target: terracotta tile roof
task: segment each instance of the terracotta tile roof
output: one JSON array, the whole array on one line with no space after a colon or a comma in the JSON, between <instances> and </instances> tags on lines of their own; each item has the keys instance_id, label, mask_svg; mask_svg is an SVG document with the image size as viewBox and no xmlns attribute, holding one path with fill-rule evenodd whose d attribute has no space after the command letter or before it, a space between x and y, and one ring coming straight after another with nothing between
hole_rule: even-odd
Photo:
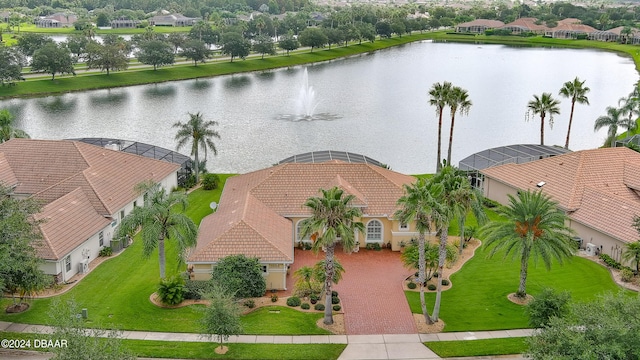
<instances>
[{"instance_id":1,"label":"terracotta tile roof","mask_svg":"<svg viewBox=\"0 0 640 360\"><path fill-rule=\"evenodd\" d=\"M544 24L537 25L536 22L539 21L535 18L519 18L512 22L505 25L503 26L506 27L515 27L515 26L524 28L531 31L544 31L548 29Z\"/></svg>"},{"instance_id":2,"label":"terracotta tile roof","mask_svg":"<svg viewBox=\"0 0 640 360\"><path fill-rule=\"evenodd\" d=\"M480 26L484 26L490 28L495 28L499 27L504 26L504 22L497 20L481 19L477 19L472 21L458 24L457 27L465 27Z\"/></svg>"},{"instance_id":3,"label":"terracotta tile roof","mask_svg":"<svg viewBox=\"0 0 640 360\"><path fill-rule=\"evenodd\" d=\"M41 245L36 247L39 256L44 259L55 260L60 260L73 250L99 231L107 226L111 221L95 211L91 203L81 188L77 188L45 206L41 213L37 214L36 219L43 219L44 223L39 227L45 240Z\"/></svg>"},{"instance_id":4,"label":"terracotta tile roof","mask_svg":"<svg viewBox=\"0 0 640 360\"><path fill-rule=\"evenodd\" d=\"M640 215L640 154L625 147L579 151L522 164L509 164L488 168L480 172L486 176L515 188L525 190L538 190L537 183L546 182L541 189L555 200L563 210L567 211L570 217L586 225L624 241L637 241L637 234L631 227L631 220L634 215Z\"/></svg>"},{"instance_id":5,"label":"terracotta tile roof","mask_svg":"<svg viewBox=\"0 0 640 360\"><path fill-rule=\"evenodd\" d=\"M16 176L3 153L0 153L0 182L6 186L12 186L16 185L18 181Z\"/></svg>"},{"instance_id":6,"label":"terracotta tile roof","mask_svg":"<svg viewBox=\"0 0 640 360\"><path fill-rule=\"evenodd\" d=\"M293 224L285 217L308 216L310 212L302 205L309 197L318 196L321 188L339 186L357 198L356 205L364 206L363 213L371 215L390 216L396 209L396 200L403 195L402 184L414 182L415 178L368 164L347 163L334 160L323 163L286 163L277 166L230 178L225 185L217 212L204 218L200 226L197 248L189 255L189 262L214 262L222 257L239 253L259 257L263 261L278 261L289 262L293 261Z\"/></svg>"}]
</instances>

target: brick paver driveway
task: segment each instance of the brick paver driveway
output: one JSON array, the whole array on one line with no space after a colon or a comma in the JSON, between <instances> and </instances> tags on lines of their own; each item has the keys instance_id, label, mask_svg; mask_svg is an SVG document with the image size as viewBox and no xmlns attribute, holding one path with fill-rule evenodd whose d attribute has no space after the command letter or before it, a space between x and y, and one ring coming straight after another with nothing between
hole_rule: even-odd
<instances>
[{"instance_id":1,"label":"brick paver driveway","mask_svg":"<svg viewBox=\"0 0 640 360\"><path fill-rule=\"evenodd\" d=\"M347 254L336 248L336 254L345 271L342 281L334 287L339 293L345 317L345 327L348 335L363 334L400 334L417 333L417 329L402 288L402 280L413 272L402 266L399 252L393 252L389 250L377 251L361 249L359 253ZM294 283L292 276L295 270L306 265L312 265L324 258L324 253L320 252L315 256L312 251L304 251L295 249L295 262L286 283L292 288Z\"/></svg>"}]
</instances>

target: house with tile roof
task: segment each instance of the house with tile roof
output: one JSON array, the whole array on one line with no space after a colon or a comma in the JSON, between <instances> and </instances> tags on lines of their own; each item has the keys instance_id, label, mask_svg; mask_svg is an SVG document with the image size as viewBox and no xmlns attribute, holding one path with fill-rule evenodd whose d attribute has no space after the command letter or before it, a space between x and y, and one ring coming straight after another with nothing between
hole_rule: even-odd
<instances>
[{"instance_id":1,"label":"house with tile roof","mask_svg":"<svg viewBox=\"0 0 640 360\"><path fill-rule=\"evenodd\" d=\"M42 210L36 217L44 222L39 226L44 239L36 248L39 256L45 260L43 267L44 272L53 276L60 282L65 282L79 272L83 272L91 261L97 257L102 247L111 246L114 231L119 222L139 204L143 204L143 195L137 193L133 187L144 181L155 181L168 190L177 186L177 173L180 165L92 145L77 141L60 140L12 139L0 145L0 183L11 188L13 196L20 198L34 198L41 202Z\"/></svg>"},{"instance_id":2,"label":"house with tile roof","mask_svg":"<svg viewBox=\"0 0 640 360\"><path fill-rule=\"evenodd\" d=\"M36 27L43 28L55 28L68 27L73 26L74 23L78 21L78 17L74 14L70 13L56 13L48 16L36 18L34 22Z\"/></svg>"},{"instance_id":3,"label":"house with tile roof","mask_svg":"<svg viewBox=\"0 0 640 360\"><path fill-rule=\"evenodd\" d=\"M487 30L501 27L505 25L503 22L496 20L481 19L478 19L468 22L461 23L456 26L456 32L463 33L473 33L482 34Z\"/></svg>"},{"instance_id":4,"label":"house with tile roof","mask_svg":"<svg viewBox=\"0 0 640 360\"><path fill-rule=\"evenodd\" d=\"M310 211L303 205L308 198L320 195L319 189L328 189L336 186L355 198L351 205L361 208L363 215L359 220L365 225L366 234L355 234L361 248L373 242L398 250L413 237L417 236L414 224L401 224L392 216L397 209L396 201L403 195L403 185L415 181L414 177L402 174L368 163L350 163L338 160L314 163L287 163L230 178L226 182L217 211L203 219L200 225L197 246L190 254L187 261L193 279L202 280L210 278L212 269L219 259L231 255L242 254L260 259L268 289L287 289L286 277L288 268L294 261L294 248L301 243L311 242L311 238L301 238L300 233L302 220L310 216Z\"/></svg>"},{"instance_id":5,"label":"house with tile roof","mask_svg":"<svg viewBox=\"0 0 640 360\"><path fill-rule=\"evenodd\" d=\"M619 262L625 244L639 240L639 236L632 224L634 216L640 216L640 154L625 147L619 147L577 151L522 164L507 164L488 168L480 171L484 176L483 190L486 197L504 204L508 203L508 194L516 195L518 191L539 190L549 195L569 217L569 226L575 230L584 243L583 247L588 243L594 244L598 250L611 256Z\"/></svg>"}]
</instances>

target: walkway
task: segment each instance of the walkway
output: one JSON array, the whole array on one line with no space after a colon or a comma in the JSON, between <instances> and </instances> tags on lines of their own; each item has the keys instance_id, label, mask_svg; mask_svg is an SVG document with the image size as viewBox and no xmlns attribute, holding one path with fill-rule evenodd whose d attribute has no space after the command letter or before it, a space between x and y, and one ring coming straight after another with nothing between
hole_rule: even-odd
<instances>
[{"instance_id":1,"label":"walkway","mask_svg":"<svg viewBox=\"0 0 640 360\"><path fill-rule=\"evenodd\" d=\"M402 281L413 272L403 267L400 257L400 253L387 250L378 251L362 249L358 253L346 254L336 248L336 256L345 270L343 278L334 288L338 292L345 315L345 326L347 335L388 334L413 334L418 333L413 315L406 300L402 286ZM324 253L314 255L312 251L304 251L296 249L295 256L296 260L292 267L290 274L294 273L298 268L306 265L311 266L323 259ZM288 277L287 284L295 284L294 279Z\"/></svg>"},{"instance_id":2,"label":"walkway","mask_svg":"<svg viewBox=\"0 0 640 360\"><path fill-rule=\"evenodd\" d=\"M256 343L279 344L310 344L319 343L348 344L338 360L391 359L441 359L421 343L432 341L470 340L481 339L518 337L531 336L532 329L520 329L516 330L470 332L426 334L339 335L311 335L293 336L241 335L229 338L229 343ZM194 333L166 333L142 331L124 331L120 337L127 339L187 342L208 342L209 340ZM0 331L46 334L51 332L51 328L43 325L33 325L5 322L0 322Z\"/></svg>"}]
</instances>

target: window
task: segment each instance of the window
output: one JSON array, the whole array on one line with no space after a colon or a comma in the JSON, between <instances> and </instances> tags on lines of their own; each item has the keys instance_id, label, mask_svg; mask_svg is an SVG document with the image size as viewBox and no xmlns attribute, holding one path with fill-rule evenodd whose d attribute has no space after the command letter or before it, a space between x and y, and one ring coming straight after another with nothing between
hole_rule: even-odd
<instances>
[{"instance_id":1,"label":"window","mask_svg":"<svg viewBox=\"0 0 640 360\"><path fill-rule=\"evenodd\" d=\"M407 230L409 229L409 225L407 224L405 224L401 223L399 227L400 230Z\"/></svg>"},{"instance_id":2,"label":"window","mask_svg":"<svg viewBox=\"0 0 640 360\"><path fill-rule=\"evenodd\" d=\"M376 220L372 220L368 222L367 227L366 241L369 242L381 242L382 240L382 225L380 221Z\"/></svg>"},{"instance_id":3,"label":"window","mask_svg":"<svg viewBox=\"0 0 640 360\"><path fill-rule=\"evenodd\" d=\"M124 219L125 215L125 211L123 210L121 211L120 212L120 220Z\"/></svg>"},{"instance_id":4,"label":"window","mask_svg":"<svg viewBox=\"0 0 640 360\"><path fill-rule=\"evenodd\" d=\"M301 237L302 229L302 224L303 220L299 220L297 223L296 236L297 241L311 241L310 236L308 236L304 238Z\"/></svg>"},{"instance_id":5,"label":"window","mask_svg":"<svg viewBox=\"0 0 640 360\"><path fill-rule=\"evenodd\" d=\"M99 234L99 246L101 246L101 248L104 244L104 234L102 230Z\"/></svg>"},{"instance_id":6,"label":"window","mask_svg":"<svg viewBox=\"0 0 640 360\"><path fill-rule=\"evenodd\" d=\"M65 266L66 272L69 272L71 269L71 260L70 255L66 257L65 258Z\"/></svg>"},{"instance_id":7,"label":"window","mask_svg":"<svg viewBox=\"0 0 640 360\"><path fill-rule=\"evenodd\" d=\"M137 206L137 200L133 202L133 207L136 208Z\"/></svg>"},{"instance_id":8,"label":"window","mask_svg":"<svg viewBox=\"0 0 640 360\"><path fill-rule=\"evenodd\" d=\"M263 265L262 267L262 271L263 273L267 273L268 271L267 269L267 265Z\"/></svg>"}]
</instances>

